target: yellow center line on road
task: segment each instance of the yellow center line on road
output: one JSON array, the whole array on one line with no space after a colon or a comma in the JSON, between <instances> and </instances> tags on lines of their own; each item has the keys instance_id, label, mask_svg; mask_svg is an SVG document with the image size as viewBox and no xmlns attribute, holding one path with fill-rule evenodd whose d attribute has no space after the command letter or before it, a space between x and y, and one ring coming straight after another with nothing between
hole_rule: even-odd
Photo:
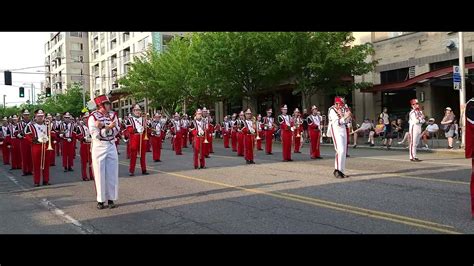
<instances>
[{"instance_id":1,"label":"yellow center line on road","mask_svg":"<svg viewBox=\"0 0 474 266\"><path fill-rule=\"evenodd\" d=\"M459 181L435 178L421 177L406 175L395 173L377 173L373 172L375 173L367 173L367 175L377 174L384 175L387 177L397 178L414 179L419 180L430 181L446 183L457 184L468 185L471 183L469 182ZM226 158L231 159L241 159L240 157L236 157L219 155L211 155L214 157ZM293 164L306 164L312 161L294 161ZM269 160L263 159L258 159L257 160L261 161L265 161L280 162L278 161ZM362 157L354 157L357 158L364 158Z\"/></svg>"},{"instance_id":2,"label":"yellow center line on road","mask_svg":"<svg viewBox=\"0 0 474 266\"><path fill-rule=\"evenodd\" d=\"M257 189L251 189L220 182L174 173L157 170L153 168L149 171L152 171L196 181L234 189L240 190L257 194L261 194L273 197L306 204L348 213L356 214L361 216L383 220L390 221L396 223L403 224L449 234L460 234L460 232L455 231L453 226L440 224L432 222L394 214L362 208L344 204L308 197L298 195L289 193L273 192L269 192ZM129 165L124 162L119 162L123 165Z\"/></svg>"}]
</instances>

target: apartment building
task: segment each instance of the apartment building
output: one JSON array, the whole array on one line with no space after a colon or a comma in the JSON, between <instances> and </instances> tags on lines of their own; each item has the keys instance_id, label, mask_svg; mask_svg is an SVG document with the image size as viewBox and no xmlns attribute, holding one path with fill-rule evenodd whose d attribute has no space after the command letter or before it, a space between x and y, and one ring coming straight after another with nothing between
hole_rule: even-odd
<instances>
[{"instance_id":1,"label":"apartment building","mask_svg":"<svg viewBox=\"0 0 474 266\"><path fill-rule=\"evenodd\" d=\"M89 68L88 61L89 55L88 36L87 32L56 32L51 34L49 39L45 44L45 69L46 73L44 86L52 88L52 94L63 93L66 91L68 87L74 83L79 83L83 85L86 90L89 90Z\"/></svg>"}]
</instances>

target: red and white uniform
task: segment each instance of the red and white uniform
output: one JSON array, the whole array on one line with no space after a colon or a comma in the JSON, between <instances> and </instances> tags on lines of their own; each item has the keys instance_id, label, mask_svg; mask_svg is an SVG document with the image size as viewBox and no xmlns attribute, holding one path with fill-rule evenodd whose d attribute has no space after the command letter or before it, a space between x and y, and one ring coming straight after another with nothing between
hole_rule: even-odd
<instances>
[{"instance_id":1,"label":"red and white uniform","mask_svg":"<svg viewBox=\"0 0 474 266\"><path fill-rule=\"evenodd\" d=\"M8 127L10 134L8 141L10 143L11 149L11 161L12 169L21 169L22 165L21 160L21 148L20 139L17 138L17 133L18 135L16 123L15 125L14 123L8 125Z\"/></svg>"},{"instance_id":2,"label":"red and white uniform","mask_svg":"<svg viewBox=\"0 0 474 266\"><path fill-rule=\"evenodd\" d=\"M255 125L253 121L249 119L243 120L244 126L242 130L242 133L244 137L245 147L244 145L245 150L244 155L245 153L245 160L248 161L253 161L254 159L254 144L256 131L255 129Z\"/></svg>"},{"instance_id":3,"label":"red and white uniform","mask_svg":"<svg viewBox=\"0 0 474 266\"><path fill-rule=\"evenodd\" d=\"M257 120L256 123L257 123L258 133L259 139L256 140L257 144L257 150L263 150L262 147L262 139L266 138L265 137L265 132L263 130L263 123L261 121Z\"/></svg>"},{"instance_id":4,"label":"red and white uniform","mask_svg":"<svg viewBox=\"0 0 474 266\"><path fill-rule=\"evenodd\" d=\"M104 115L99 111L93 111L88 120L88 126L92 138L91 149L92 165L98 202L104 202L108 200L118 200L118 156L114 141L120 129L116 113L112 111ZM115 127L109 130L105 128L100 129L95 125L96 121L100 121L106 125L109 125L113 122L115 122Z\"/></svg>"},{"instance_id":5,"label":"red and white uniform","mask_svg":"<svg viewBox=\"0 0 474 266\"><path fill-rule=\"evenodd\" d=\"M312 115L312 114L307 117L307 121L310 140L310 155L312 159L320 157L320 149L321 123L322 117L318 115Z\"/></svg>"},{"instance_id":6,"label":"red and white uniform","mask_svg":"<svg viewBox=\"0 0 474 266\"><path fill-rule=\"evenodd\" d=\"M164 134L162 127L161 121L153 121L151 124L151 139L153 160L156 161L161 160L162 139L162 135Z\"/></svg>"},{"instance_id":7,"label":"red and white uniform","mask_svg":"<svg viewBox=\"0 0 474 266\"><path fill-rule=\"evenodd\" d=\"M412 109L409 114L409 129L410 135L409 154L409 158L412 159L418 158L417 157L416 149L420 139L421 131L422 133L421 127L425 122L425 118L421 110L417 109Z\"/></svg>"},{"instance_id":8,"label":"red and white uniform","mask_svg":"<svg viewBox=\"0 0 474 266\"><path fill-rule=\"evenodd\" d=\"M54 146L56 154L56 156L60 156L61 155L62 147L62 140L59 136L60 132L60 126L62 122L59 120L55 120L53 124L53 129L56 133L55 134L56 143Z\"/></svg>"},{"instance_id":9,"label":"red and white uniform","mask_svg":"<svg viewBox=\"0 0 474 266\"><path fill-rule=\"evenodd\" d=\"M129 137L130 153L130 160L129 173L135 173L135 168L137 157L137 155L140 151L140 143L141 141L141 146L140 163L142 172L146 172L146 149L147 143L146 145L147 140L144 139L146 134L145 135L145 130L147 130L145 118L133 116L128 119L129 121L127 128L128 133Z\"/></svg>"},{"instance_id":10,"label":"red and white uniform","mask_svg":"<svg viewBox=\"0 0 474 266\"><path fill-rule=\"evenodd\" d=\"M295 117L294 120L295 125L295 129L293 133L294 145L294 151L295 153L299 153L302 145L302 141L301 143L304 128L303 127L303 119L300 117ZM297 128L296 125L296 124L298 124ZM299 137L297 136L299 133Z\"/></svg>"},{"instance_id":11,"label":"red and white uniform","mask_svg":"<svg viewBox=\"0 0 474 266\"><path fill-rule=\"evenodd\" d=\"M332 137L336 153L335 160L335 169L340 171L344 174L347 149L347 140L348 136L347 133L346 126L348 122L344 117L344 108L341 108L342 117L339 117L335 104L329 108L328 113L328 134Z\"/></svg>"},{"instance_id":12,"label":"red and white uniform","mask_svg":"<svg viewBox=\"0 0 474 266\"><path fill-rule=\"evenodd\" d=\"M182 155L182 144L184 129L182 126L181 120L173 120L175 119L171 120L172 125L170 129L173 136L173 144L174 150L176 155Z\"/></svg>"},{"instance_id":13,"label":"red and white uniform","mask_svg":"<svg viewBox=\"0 0 474 266\"><path fill-rule=\"evenodd\" d=\"M224 148L230 148L229 144L229 140L231 135L231 125L230 121L224 121L223 124L222 128L222 132L223 138Z\"/></svg>"},{"instance_id":14,"label":"red and white uniform","mask_svg":"<svg viewBox=\"0 0 474 266\"><path fill-rule=\"evenodd\" d=\"M235 152L237 151L237 120L233 118L229 123L231 130L231 141L232 151Z\"/></svg>"},{"instance_id":15,"label":"red and white uniform","mask_svg":"<svg viewBox=\"0 0 474 266\"><path fill-rule=\"evenodd\" d=\"M465 158L471 158L472 163L471 176L470 184L471 206L471 214L474 218L474 101L472 98L466 103L465 116Z\"/></svg>"},{"instance_id":16,"label":"red and white uniform","mask_svg":"<svg viewBox=\"0 0 474 266\"><path fill-rule=\"evenodd\" d=\"M8 140L10 135L8 128L8 126L1 126L0 131L0 137L1 147L3 159L3 164L6 165L10 164L10 150L8 147L10 144Z\"/></svg>"},{"instance_id":17,"label":"red and white uniform","mask_svg":"<svg viewBox=\"0 0 474 266\"><path fill-rule=\"evenodd\" d=\"M244 156L244 146L245 141L244 134L242 131L242 130L245 126L245 119L237 119L237 155L240 156Z\"/></svg>"},{"instance_id":18,"label":"red and white uniform","mask_svg":"<svg viewBox=\"0 0 474 266\"><path fill-rule=\"evenodd\" d=\"M184 148L188 148L187 143L189 131L188 132L189 125L190 123L188 119L182 119L181 122L181 126L183 130L182 136L182 147Z\"/></svg>"},{"instance_id":19,"label":"red and white uniform","mask_svg":"<svg viewBox=\"0 0 474 266\"><path fill-rule=\"evenodd\" d=\"M73 167L74 163L74 154L75 152L74 145L76 137L74 131L74 124L71 122L68 123L64 122L60 124L60 135L59 135L62 140L62 159L63 167L68 169Z\"/></svg>"},{"instance_id":20,"label":"red and white uniform","mask_svg":"<svg viewBox=\"0 0 474 266\"><path fill-rule=\"evenodd\" d=\"M43 183L49 183L49 177L50 157L47 150L49 143L48 135L49 135L48 127L44 124L30 123L27 127L25 131L25 141L31 142L31 149L33 169L33 176L35 185L40 183L41 175L43 176Z\"/></svg>"},{"instance_id":21,"label":"red and white uniform","mask_svg":"<svg viewBox=\"0 0 474 266\"><path fill-rule=\"evenodd\" d=\"M280 125L280 130L282 145L282 152L283 160L286 161L291 160L291 153L292 137L292 133L291 128L294 127L294 122L288 114L286 115L282 114L278 116L278 121Z\"/></svg>"},{"instance_id":22,"label":"red and white uniform","mask_svg":"<svg viewBox=\"0 0 474 266\"><path fill-rule=\"evenodd\" d=\"M32 159L32 154L31 152L32 144L24 138L26 133L26 129L27 127L30 123L30 121L23 121L25 120L21 121L17 124L17 138L19 139L21 150L21 158L22 170L24 175L29 174L31 174L33 170Z\"/></svg>"},{"instance_id":23,"label":"red and white uniform","mask_svg":"<svg viewBox=\"0 0 474 266\"><path fill-rule=\"evenodd\" d=\"M201 120L194 119L196 120L193 120L190 126L191 132L193 136L194 141L193 144L193 148L194 156L193 154L194 167L196 168L201 167L201 168L205 167L205 156L203 152L203 148L205 136L205 123L203 118L199 119Z\"/></svg>"},{"instance_id":24,"label":"red and white uniform","mask_svg":"<svg viewBox=\"0 0 474 266\"><path fill-rule=\"evenodd\" d=\"M92 167L91 146L92 137L89 129L87 125L79 124L76 127L76 136L80 143L81 170L82 178L83 180L94 179ZM89 178L87 173L89 172Z\"/></svg>"},{"instance_id":25,"label":"red and white uniform","mask_svg":"<svg viewBox=\"0 0 474 266\"><path fill-rule=\"evenodd\" d=\"M263 129L264 131L266 148L265 149L267 154L272 153L272 148L273 136L275 131L274 124L274 118L270 116L265 116L263 122Z\"/></svg>"}]
</instances>

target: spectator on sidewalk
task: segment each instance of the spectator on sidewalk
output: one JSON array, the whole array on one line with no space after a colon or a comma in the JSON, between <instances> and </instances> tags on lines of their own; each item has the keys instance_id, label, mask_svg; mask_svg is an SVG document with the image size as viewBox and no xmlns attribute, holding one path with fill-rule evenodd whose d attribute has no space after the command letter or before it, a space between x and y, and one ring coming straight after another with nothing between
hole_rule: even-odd
<instances>
[{"instance_id":1,"label":"spectator on sidewalk","mask_svg":"<svg viewBox=\"0 0 474 266\"><path fill-rule=\"evenodd\" d=\"M375 137L379 137L379 136L383 138L384 137L385 127L384 120L381 118L378 119L378 124L375 126L374 133L372 136L371 141L370 139L371 144L370 145L371 147L375 146Z\"/></svg>"},{"instance_id":2,"label":"spectator on sidewalk","mask_svg":"<svg viewBox=\"0 0 474 266\"><path fill-rule=\"evenodd\" d=\"M391 131L390 128L391 127L390 122L390 116L389 116L387 107L385 107L384 106L383 111L379 116L383 121L384 126L384 132Z\"/></svg>"},{"instance_id":3,"label":"spectator on sidewalk","mask_svg":"<svg viewBox=\"0 0 474 266\"><path fill-rule=\"evenodd\" d=\"M427 142L427 140L433 138L435 133L436 134L439 130L439 126L435 123L435 119L434 118L430 118L428 121L428 124L424 131L422 133L422 135L421 135L424 146L423 148L425 149L429 149Z\"/></svg>"},{"instance_id":4,"label":"spectator on sidewalk","mask_svg":"<svg viewBox=\"0 0 474 266\"><path fill-rule=\"evenodd\" d=\"M369 136L369 140L372 139L374 133L376 133L373 130L374 126L373 125L368 118L366 118L360 127L350 134L354 134L353 139L354 143L353 148L356 148L357 146L357 140L359 135L365 136L366 132Z\"/></svg>"},{"instance_id":5,"label":"spectator on sidewalk","mask_svg":"<svg viewBox=\"0 0 474 266\"><path fill-rule=\"evenodd\" d=\"M445 111L445 115L442 120L441 123L445 132L445 136L448 140L448 149L453 149L453 139L455 132L456 126L454 125L455 117L450 107L446 107Z\"/></svg>"},{"instance_id":6,"label":"spectator on sidewalk","mask_svg":"<svg viewBox=\"0 0 474 266\"><path fill-rule=\"evenodd\" d=\"M401 126L398 126L397 124L397 120L393 120L388 128L389 129L385 129L385 134L384 138L383 145L387 147L387 149L390 149L393 139L398 137L398 130L401 130Z\"/></svg>"}]
</instances>

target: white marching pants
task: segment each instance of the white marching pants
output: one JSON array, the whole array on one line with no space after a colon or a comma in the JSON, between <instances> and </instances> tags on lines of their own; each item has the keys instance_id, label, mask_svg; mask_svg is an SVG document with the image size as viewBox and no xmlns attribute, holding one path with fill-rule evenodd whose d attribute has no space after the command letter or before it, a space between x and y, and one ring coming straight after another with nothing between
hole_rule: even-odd
<instances>
[{"instance_id":1,"label":"white marching pants","mask_svg":"<svg viewBox=\"0 0 474 266\"><path fill-rule=\"evenodd\" d=\"M345 170L345 165L347 150L347 132L345 128L342 130L335 130L331 125L331 133L335 150L336 151L335 158L335 169L341 171L343 174Z\"/></svg>"},{"instance_id":2,"label":"white marching pants","mask_svg":"<svg viewBox=\"0 0 474 266\"><path fill-rule=\"evenodd\" d=\"M411 125L410 126L409 130L410 134L409 151L409 155L410 159L418 158L417 157L417 153L416 155L417 149L417 147L420 139L421 131L421 125L413 125L415 124Z\"/></svg>"},{"instance_id":3,"label":"white marching pants","mask_svg":"<svg viewBox=\"0 0 474 266\"><path fill-rule=\"evenodd\" d=\"M98 202L105 202L108 200L118 200L118 156L116 147L114 142L95 140L94 138L92 145L92 150L91 152L95 186Z\"/></svg>"}]
</instances>

